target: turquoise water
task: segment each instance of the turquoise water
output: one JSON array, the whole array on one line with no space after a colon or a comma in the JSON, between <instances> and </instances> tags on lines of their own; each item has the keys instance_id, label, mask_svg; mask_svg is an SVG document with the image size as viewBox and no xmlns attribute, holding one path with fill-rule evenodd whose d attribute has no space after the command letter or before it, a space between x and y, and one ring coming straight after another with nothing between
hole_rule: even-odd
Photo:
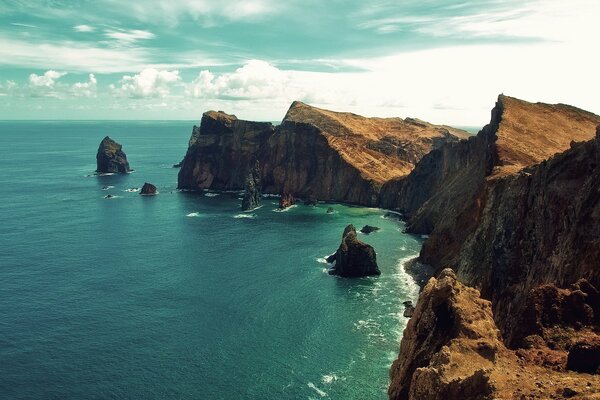
<instances>
[{"instance_id":1,"label":"turquoise water","mask_svg":"<svg viewBox=\"0 0 600 400\"><path fill-rule=\"evenodd\" d=\"M401 260L417 255L421 239L401 233L403 223L383 218L383 210L335 205L336 214L326 215L327 204L314 208L300 205L285 212L274 212L276 200L265 200L262 208L250 214L240 213L237 194L210 195L177 192L176 188L177 169L170 167L184 156L192 122L2 122L0 132L0 399L385 399L390 365L397 354L400 334L406 322L401 315L403 300L415 300L417 288L401 267ZM328 275L321 258L337 249L342 231L347 223L379 225L382 231L361 238L376 248L382 276L348 281ZM96 146L106 134L123 143L134 174L94 177ZM146 198L126 189L141 186L146 180L157 185L160 195ZM118 197L103 199L109 193Z\"/></svg>"}]
</instances>

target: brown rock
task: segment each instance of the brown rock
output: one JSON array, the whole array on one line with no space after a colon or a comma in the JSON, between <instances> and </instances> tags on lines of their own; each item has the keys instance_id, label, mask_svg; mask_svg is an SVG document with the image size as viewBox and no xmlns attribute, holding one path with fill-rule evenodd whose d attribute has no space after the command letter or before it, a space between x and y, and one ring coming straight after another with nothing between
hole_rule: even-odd
<instances>
[{"instance_id":1,"label":"brown rock","mask_svg":"<svg viewBox=\"0 0 600 400\"><path fill-rule=\"evenodd\" d=\"M262 168L263 191L267 193L292 193L300 198L312 197L320 199L368 205L376 205L380 186L389 179L408 174L419 159L433 148L440 147L443 143L469 136L466 132L443 126L436 126L418 120L393 118L365 118L354 114L334 112L320 109L294 101L280 126L274 127L270 124L238 120L235 116L213 111L204 114L200 128L194 127L188 150L178 177L178 188L196 190L208 188L222 190L242 189L245 181L245 176L253 159L258 159Z\"/></svg>"},{"instance_id":2,"label":"brown rock","mask_svg":"<svg viewBox=\"0 0 600 400\"><path fill-rule=\"evenodd\" d=\"M295 204L295 200L293 196L288 193L286 194L281 195L279 202L278 208L282 210L287 208Z\"/></svg>"}]
</instances>

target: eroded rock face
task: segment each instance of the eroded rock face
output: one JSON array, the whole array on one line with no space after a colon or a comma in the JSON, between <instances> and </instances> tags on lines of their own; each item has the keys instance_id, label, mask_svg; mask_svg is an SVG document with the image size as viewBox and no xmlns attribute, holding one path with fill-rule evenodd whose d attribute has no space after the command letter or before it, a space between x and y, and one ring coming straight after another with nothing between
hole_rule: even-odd
<instances>
[{"instance_id":1,"label":"eroded rock face","mask_svg":"<svg viewBox=\"0 0 600 400\"><path fill-rule=\"evenodd\" d=\"M96 158L97 160L97 173L126 173L131 171L126 155L122 150L122 145L116 142L107 135L101 142L98 149Z\"/></svg>"},{"instance_id":2,"label":"eroded rock face","mask_svg":"<svg viewBox=\"0 0 600 400\"><path fill-rule=\"evenodd\" d=\"M145 182L140 191L140 195L154 195L158 194L157 188L155 185Z\"/></svg>"},{"instance_id":3,"label":"eroded rock face","mask_svg":"<svg viewBox=\"0 0 600 400\"><path fill-rule=\"evenodd\" d=\"M261 189L260 166L257 160L249 171L246 179L245 186L245 190L241 206L241 211L246 211L254 209L260 206L261 196Z\"/></svg>"},{"instance_id":4,"label":"eroded rock face","mask_svg":"<svg viewBox=\"0 0 600 400\"><path fill-rule=\"evenodd\" d=\"M256 159L260 162L263 191L267 193L286 193L298 198L311 198L368 205L377 205L379 188L386 180L408 174L419 159L433 148L439 147L444 143L468 136L466 132L443 126L436 126L418 120L393 118L366 118L348 113L339 113L320 109L298 102L293 102L281 125L276 128L267 123L259 123L239 120L234 116L212 111L204 114L200 128L194 127L189 147L178 178L178 188L197 190L207 188L221 190L242 189L251 160Z\"/></svg>"},{"instance_id":5,"label":"eroded rock face","mask_svg":"<svg viewBox=\"0 0 600 400\"><path fill-rule=\"evenodd\" d=\"M481 298L478 291L461 283L451 269L444 269L437 278L431 278L421 293L412 317L409 321L403 335L399 354L390 371L391 384L388 393L391 400L446 400L470 399L475 400L498 399L545 399L569 397L593 399L600 395L600 377L596 375L577 375L559 368L542 368L538 361L521 352L508 349L503 343L500 332L495 324L491 303ZM572 365L590 370L595 366L596 346L597 342L589 340L573 347ZM566 359L566 352L554 351L558 357ZM534 354L539 355L542 351L536 350Z\"/></svg>"},{"instance_id":6,"label":"eroded rock face","mask_svg":"<svg viewBox=\"0 0 600 400\"><path fill-rule=\"evenodd\" d=\"M391 384L388 392L389 398L394 400L463 399L483 400L491 399L494 389L490 380L489 370L493 367L502 344L499 332L493 321L490 302L480 299L478 291L459 283L451 269L445 269L437 279L432 278L421 293L412 317L409 321L402 338L399 357L394 363L390 372Z\"/></svg>"},{"instance_id":7,"label":"eroded rock face","mask_svg":"<svg viewBox=\"0 0 600 400\"><path fill-rule=\"evenodd\" d=\"M407 231L430 235L421 251L420 260L439 269L445 266L454 266L461 281L481 289L483 297L492 300L495 318L505 338L509 339L530 291L541 284L554 283L563 289L583 277L596 287L600 284L600 269L596 268L600 253L599 197L597 190L600 174L598 148L598 139L593 140L600 117L566 105L533 104L501 95L492 113L491 122L477 136L458 143L449 143L423 157L408 177L385 184L380 195L384 207L396 208L408 216Z\"/></svg>"},{"instance_id":8,"label":"eroded rock face","mask_svg":"<svg viewBox=\"0 0 600 400\"><path fill-rule=\"evenodd\" d=\"M376 260L376 255L373 247L357 239L356 228L352 225L348 225L343 232L341 244L335 254L327 258L327 263L335 262L334 266L328 273L345 277L358 277L374 275L381 275Z\"/></svg>"}]
</instances>

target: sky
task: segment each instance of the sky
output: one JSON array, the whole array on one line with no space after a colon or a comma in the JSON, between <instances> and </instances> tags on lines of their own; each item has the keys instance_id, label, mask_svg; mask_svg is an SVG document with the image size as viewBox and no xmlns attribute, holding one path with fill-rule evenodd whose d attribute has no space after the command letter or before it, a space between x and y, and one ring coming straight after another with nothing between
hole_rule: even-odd
<instances>
[{"instance_id":1,"label":"sky","mask_svg":"<svg viewBox=\"0 0 600 400\"><path fill-rule=\"evenodd\" d=\"M204 110L222 110L246 119L280 121L292 101L299 100L319 107L371 116L415 117L432 122L464 126L482 126L489 121L491 108L500 93L533 101L570 104L600 114L598 63L600 1L596 0L269 0L130 0L0 0L0 119L124 119L199 120Z\"/></svg>"}]
</instances>

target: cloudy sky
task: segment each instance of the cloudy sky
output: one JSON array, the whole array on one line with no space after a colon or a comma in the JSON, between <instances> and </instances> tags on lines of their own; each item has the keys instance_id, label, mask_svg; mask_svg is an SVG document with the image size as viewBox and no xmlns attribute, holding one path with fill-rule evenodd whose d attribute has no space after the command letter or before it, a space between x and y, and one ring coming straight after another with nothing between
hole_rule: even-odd
<instances>
[{"instance_id":1,"label":"cloudy sky","mask_svg":"<svg viewBox=\"0 0 600 400\"><path fill-rule=\"evenodd\" d=\"M300 100L317 106L375 116L418 117L432 122L474 126L484 125L499 92L533 101L562 102L600 113L598 63L600 1L594 0L255 0L156 0L134 1L108 0L0 0L0 119L176 119L197 120L206 109L225 110L247 119L280 120L292 100Z\"/></svg>"}]
</instances>

